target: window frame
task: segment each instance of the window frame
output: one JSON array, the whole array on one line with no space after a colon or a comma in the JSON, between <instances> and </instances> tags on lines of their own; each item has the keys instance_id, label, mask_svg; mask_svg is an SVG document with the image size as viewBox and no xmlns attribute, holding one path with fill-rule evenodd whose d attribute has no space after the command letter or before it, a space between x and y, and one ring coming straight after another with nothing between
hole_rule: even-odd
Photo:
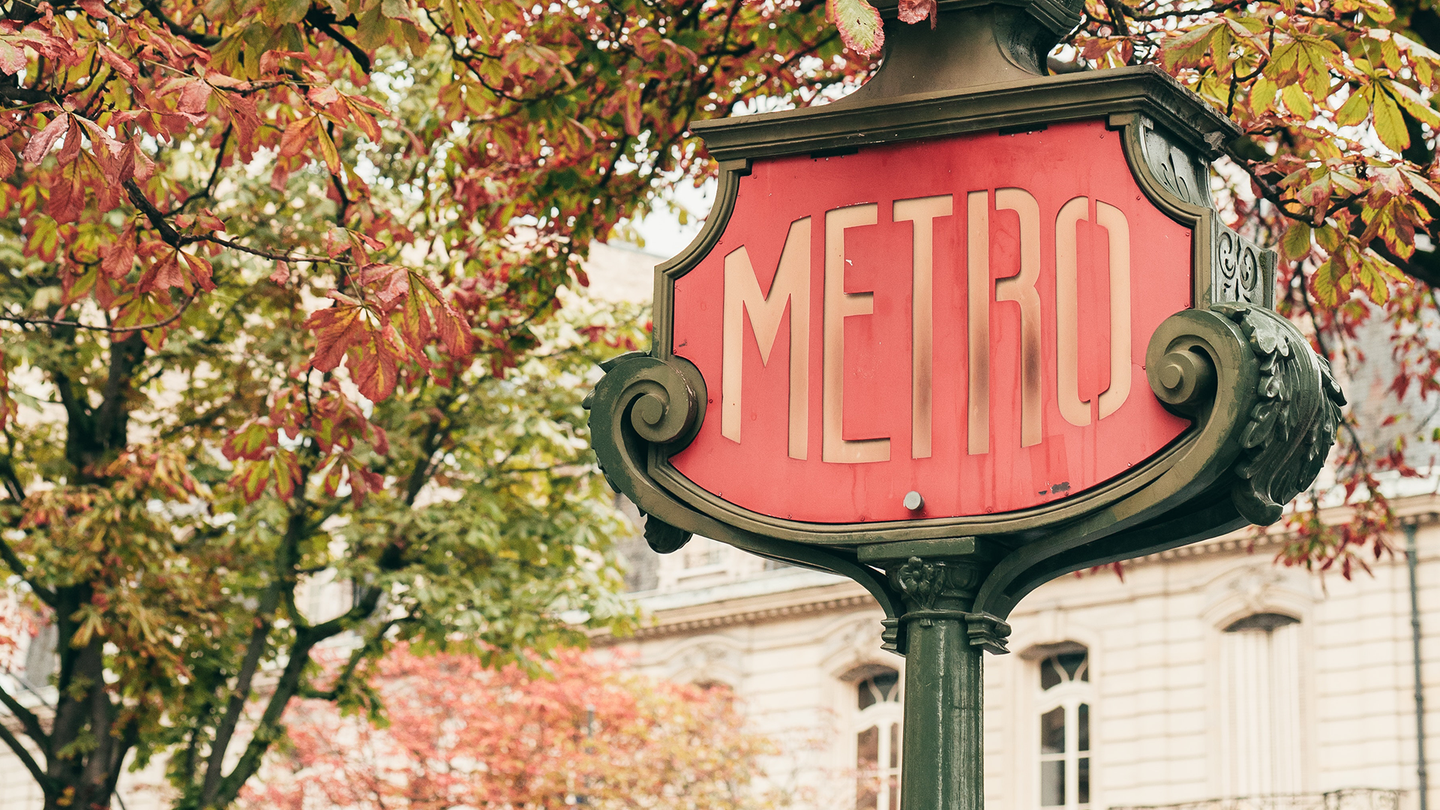
<instances>
[{"instance_id":1,"label":"window frame","mask_svg":"<svg viewBox=\"0 0 1440 810\"><path fill-rule=\"evenodd\" d=\"M1089 648L1074 642L1045 649L1028 670L1033 699L1028 721L1034 731L1028 758L1034 764L1030 770L1034 793L1033 806L1042 810L1088 810L1097 806L1095 786L1095 690L1093 684L1093 657ZM1043 736L1039 731L1043 717L1057 709L1061 710L1064 724L1062 752L1045 754ZM1058 657L1081 652L1085 657L1073 676L1066 677L1062 668L1060 682L1047 689L1042 686L1045 668L1052 666ZM1059 804L1045 805L1044 774L1046 763L1063 762L1063 801ZM1079 801L1080 761L1085 760L1087 797L1085 802ZM1080 750L1080 710L1084 706L1086 749Z\"/></svg>"},{"instance_id":2,"label":"window frame","mask_svg":"<svg viewBox=\"0 0 1440 810\"><path fill-rule=\"evenodd\" d=\"M903 753L904 687L904 674L887 666L868 667L849 682L849 690L851 719L846 737L848 742L849 762L855 773L854 806L857 810L899 810L899 784ZM861 786L866 777L860 765L860 735L872 728L876 728L876 768L873 778L878 787L874 805L862 804ZM859 707L861 691L881 675L895 675L896 683L888 697L876 701L863 709ZM888 792L882 788L888 783L893 787ZM887 758L894 765L886 765Z\"/></svg>"}]
</instances>

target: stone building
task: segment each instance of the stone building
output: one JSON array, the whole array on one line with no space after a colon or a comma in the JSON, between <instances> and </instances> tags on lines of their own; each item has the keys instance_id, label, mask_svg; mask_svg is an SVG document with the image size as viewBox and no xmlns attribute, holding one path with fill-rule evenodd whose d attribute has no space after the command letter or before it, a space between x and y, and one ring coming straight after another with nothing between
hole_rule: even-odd
<instances>
[{"instance_id":1,"label":"stone building","mask_svg":"<svg viewBox=\"0 0 1440 810\"><path fill-rule=\"evenodd\" d=\"M1216 810L1251 808L1418 808L1415 668L1405 532L1389 539L1397 553L1374 561L1350 580L1279 566L1271 560L1281 538L1247 531L1128 563L1121 578L1109 571L1055 580L1026 597L1013 614L1009 656L986 656L986 797L993 810L1177 807ZM895 810L904 660L880 649L881 611L862 587L830 575L771 564L712 541L699 539L664 558L634 547L636 597L653 619L634 638L607 642L648 673L676 680L727 686L743 701L754 725L775 738L783 751L767 763L771 783L795 790L806 810ZM1432 493L1396 499L1397 510L1415 536L1421 684L1429 709L1424 726L1428 751L1440 748L1440 498Z\"/></svg>"}]
</instances>

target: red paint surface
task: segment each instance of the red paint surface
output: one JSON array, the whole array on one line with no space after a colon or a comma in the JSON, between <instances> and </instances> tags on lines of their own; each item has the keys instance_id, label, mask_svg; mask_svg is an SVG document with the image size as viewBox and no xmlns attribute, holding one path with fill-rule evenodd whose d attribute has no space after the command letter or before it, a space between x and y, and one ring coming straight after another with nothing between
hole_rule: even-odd
<instances>
[{"instance_id":1,"label":"red paint surface","mask_svg":"<svg viewBox=\"0 0 1440 810\"><path fill-rule=\"evenodd\" d=\"M1144 199L1123 158L1120 136L1099 122L1083 122L1015 135L986 134L866 149L854 155L815 159L806 156L759 161L741 182L736 205L723 237L699 265L675 284L673 351L698 366L710 392L705 421L694 443L671 459L675 469L702 488L755 513L808 522L843 523L977 515L1020 510L1073 496L1126 472L1165 447L1189 425L1163 409L1149 389L1143 366L1148 339L1164 318L1191 305L1191 234ZM1019 187L1033 194L1040 206L1043 439L1039 445L1021 448L1019 305L991 300L991 451L982 455L967 454L966 192L991 190L991 269L994 280L1019 273L1019 219L1013 211L994 211L994 189ZM806 461L787 458L789 322L783 324L766 368L746 318L742 443L721 436L723 257L745 245L763 290L768 292L791 221L812 216L809 449ZM846 319L845 439L891 438L890 461L864 464L824 463L821 424L825 211L871 201L879 204L879 224L847 231L847 292L874 291L874 314ZM894 200L953 193L953 215L935 222L933 456L911 459L911 223L892 221ZM1066 200L1082 195L1092 197L1090 221L1079 226L1080 397L1093 403L1090 426L1074 427L1062 417L1058 407L1055 296L1055 216ZM1094 399L1109 383L1108 250L1105 231L1093 222L1095 199L1119 207L1129 220L1132 257L1132 387L1123 407L1105 420L1094 420ZM901 503L911 489L922 493L926 507L916 514Z\"/></svg>"}]
</instances>

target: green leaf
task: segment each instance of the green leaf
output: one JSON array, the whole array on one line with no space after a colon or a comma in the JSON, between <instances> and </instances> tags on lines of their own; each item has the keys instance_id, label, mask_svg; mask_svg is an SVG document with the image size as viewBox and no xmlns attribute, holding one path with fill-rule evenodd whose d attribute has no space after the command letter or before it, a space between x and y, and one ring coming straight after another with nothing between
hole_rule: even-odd
<instances>
[{"instance_id":1,"label":"green leaf","mask_svg":"<svg viewBox=\"0 0 1440 810\"><path fill-rule=\"evenodd\" d=\"M1333 256L1318 267L1311 280L1312 290L1319 302L1326 306L1335 306L1338 302L1338 292L1336 286L1337 267Z\"/></svg>"},{"instance_id":2,"label":"green leaf","mask_svg":"<svg viewBox=\"0 0 1440 810\"><path fill-rule=\"evenodd\" d=\"M1374 117L1376 133L1385 145L1396 152L1401 152L1410 145L1410 137L1398 104L1388 93L1381 91L1374 94Z\"/></svg>"},{"instance_id":3,"label":"green leaf","mask_svg":"<svg viewBox=\"0 0 1440 810\"><path fill-rule=\"evenodd\" d=\"M1354 126L1360 124L1368 117L1370 110L1370 104L1366 93L1353 89L1349 96L1336 115L1336 123L1342 126Z\"/></svg>"},{"instance_id":4,"label":"green leaf","mask_svg":"<svg viewBox=\"0 0 1440 810\"><path fill-rule=\"evenodd\" d=\"M865 0L827 0L827 15L836 25L844 42L846 47L862 55L868 55L878 52L884 41L881 19L878 11Z\"/></svg>"},{"instance_id":5,"label":"green leaf","mask_svg":"<svg viewBox=\"0 0 1440 810\"><path fill-rule=\"evenodd\" d=\"M1311 248L1311 238L1312 228L1308 223L1295 221L1290 224L1281 241L1282 254L1288 259L1297 260L1309 255Z\"/></svg>"}]
</instances>

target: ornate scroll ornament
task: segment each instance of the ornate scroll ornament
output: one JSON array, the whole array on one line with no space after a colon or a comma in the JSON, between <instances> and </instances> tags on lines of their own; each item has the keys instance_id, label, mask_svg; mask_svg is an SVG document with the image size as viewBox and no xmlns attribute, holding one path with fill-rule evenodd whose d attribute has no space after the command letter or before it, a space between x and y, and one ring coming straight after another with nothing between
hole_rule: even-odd
<instances>
[{"instance_id":1,"label":"ornate scroll ornament","mask_svg":"<svg viewBox=\"0 0 1440 810\"><path fill-rule=\"evenodd\" d=\"M1215 242L1215 255L1213 260L1212 299L1216 302L1234 302L1264 305L1265 292L1273 275L1276 257L1274 252L1260 247L1221 223L1217 223Z\"/></svg>"},{"instance_id":2,"label":"ornate scroll ornament","mask_svg":"<svg viewBox=\"0 0 1440 810\"><path fill-rule=\"evenodd\" d=\"M1139 123L1140 130L1139 134L1144 160L1155 177L1164 188L1179 199L1192 205L1207 208L1213 207L1207 183L1208 173L1207 165L1192 155L1189 150L1173 140L1148 117L1142 117Z\"/></svg>"},{"instance_id":3,"label":"ornate scroll ornament","mask_svg":"<svg viewBox=\"0 0 1440 810\"><path fill-rule=\"evenodd\" d=\"M891 580L903 595L910 609L899 619L888 619L883 623L885 630L882 636L886 648L895 651L902 640L901 622L916 621L926 628L938 620L958 620L963 622L969 644L996 654L1009 652L1005 642L1011 630L1008 624L991 614L946 608L944 600L949 599L968 604L983 578L984 570L971 563L939 561L931 562L912 556L891 573Z\"/></svg>"},{"instance_id":4,"label":"ornate scroll ornament","mask_svg":"<svg viewBox=\"0 0 1440 810\"><path fill-rule=\"evenodd\" d=\"M1284 505L1312 483L1320 471L1336 436L1345 398L1332 373L1329 362L1312 351L1306 339L1290 321L1266 308L1236 304L1214 308L1239 325L1260 368L1255 400L1248 413L1248 419L1240 438L1243 453L1232 469L1237 479L1230 494L1239 513L1255 524L1266 525L1280 518Z\"/></svg>"},{"instance_id":5,"label":"ornate scroll ornament","mask_svg":"<svg viewBox=\"0 0 1440 810\"><path fill-rule=\"evenodd\" d=\"M689 362L676 358L662 360L642 352L631 352L601 363L605 375L582 404L591 412L590 423L592 438L601 468L613 489L628 492L616 479L632 480L642 475L651 446L678 450L691 442L701 426L706 393L703 378ZM692 534L646 513L645 537L651 547L662 554L676 551L688 542Z\"/></svg>"}]
</instances>

